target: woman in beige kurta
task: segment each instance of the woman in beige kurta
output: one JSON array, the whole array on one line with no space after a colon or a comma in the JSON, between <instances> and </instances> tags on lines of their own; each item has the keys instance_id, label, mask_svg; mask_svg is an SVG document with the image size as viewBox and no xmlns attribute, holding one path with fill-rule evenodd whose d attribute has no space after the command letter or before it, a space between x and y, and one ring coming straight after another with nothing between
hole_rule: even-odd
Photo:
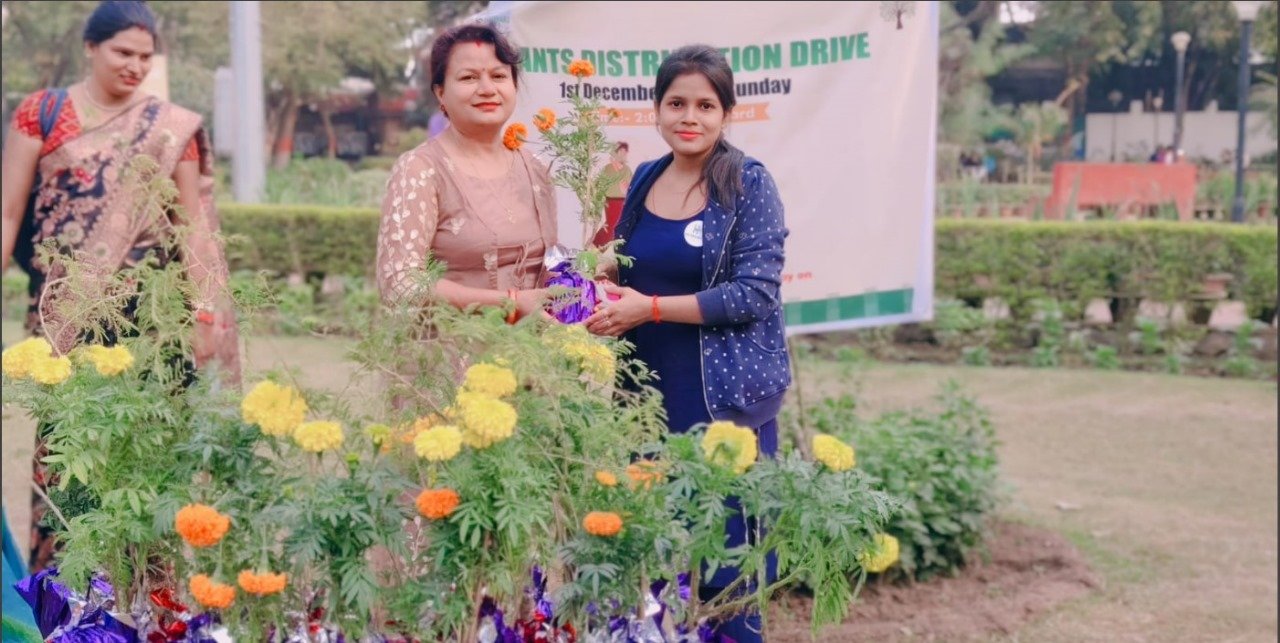
<instances>
[{"instance_id":1,"label":"woman in beige kurta","mask_svg":"<svg viewBox=\"0 0 1280 643\"><path fill-rule=\"evenodd\" d=\"M502 35L487 25L469 24L449 29L435 41L430 60L433 89L451 125L443 133L401 156L392 171L383 203L377 255L377 277L382 300L389 305L417 304L433 298L460 306L504 306L513 300L518 315L543 314L542 262L545 253L557 240L554 196L547 168L524 149L511 149L503 143L503 129L515 108L519 53ZM429 258L444 263L447 269L428 294L421 286L424 267Z\"/></svg>"}]
</instances>

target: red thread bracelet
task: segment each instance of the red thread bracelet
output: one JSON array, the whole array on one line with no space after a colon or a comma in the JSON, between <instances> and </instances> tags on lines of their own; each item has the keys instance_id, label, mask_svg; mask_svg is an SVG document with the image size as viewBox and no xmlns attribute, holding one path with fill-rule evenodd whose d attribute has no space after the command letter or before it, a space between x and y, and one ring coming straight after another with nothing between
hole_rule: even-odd
<instances>
[{"instance_id":1,"label":"red thread bracelet","mask_svg":"<svg viewBox=\"0 0 1280 643\"><path fill-rule=\"evenodd\" d=\"M519 315L518 307L514 307L505 320L509 324L513 324L518 321ZM516 289L507 289L507 296L514 304L516 301Z\"/></svg>"},{"instance_id":2,"label":"red thread bracelet","mask_svg":"<svg viewBox=\"0 0 1280 643\"><path fill-rule=\"evenodd\" d=\"M659 305L658 300L658 296L654 295L651 300L652 302L652 314L654 323L661 323L661 318Z\"/></svg>"}]
</instances>

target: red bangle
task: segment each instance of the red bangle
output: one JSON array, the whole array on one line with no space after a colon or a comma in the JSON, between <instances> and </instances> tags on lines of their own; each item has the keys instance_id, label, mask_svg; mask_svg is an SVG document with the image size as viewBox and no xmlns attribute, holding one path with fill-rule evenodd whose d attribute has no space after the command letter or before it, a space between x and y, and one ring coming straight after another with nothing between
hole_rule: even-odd
<instances>
[{"instance_id":1,"label":"red bangle","mask_svg":"<svg viewBox=\"0 0 1280 643\"><path fill-rule=\"evenodd\" d=\"M654 323L661 323L661 317L659 305L658 300L658 296L654 295L651 299L652 303L652 315Z\"/></svg>"},{"instance_id":2,"label":"red bangle","mask_svg":"<svg viewBox=\"0 0 1280 643\"><path fill-rule=\"evenodd\" d=\"M518 307L513 307L513 309L506 318L506 322L509 324L514 324L519 318L519 312ZM516 297L517 289L507 289L507 296L514 304L516 301Z\"/></svg>"}]
</instances>

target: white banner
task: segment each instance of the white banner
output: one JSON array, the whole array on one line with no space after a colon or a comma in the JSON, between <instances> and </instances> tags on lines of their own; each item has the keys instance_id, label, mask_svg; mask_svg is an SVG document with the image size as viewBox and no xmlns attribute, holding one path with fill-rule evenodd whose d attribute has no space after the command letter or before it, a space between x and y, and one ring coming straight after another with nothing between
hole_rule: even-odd
<instances>
[{"instance_id":1,"label":"white banner","mask_svg":"<svg viewBox=\"0 0 1280 643\"><path fill-rule=\"evenodd\" d=\"M938 8L933 2L581 2L493 2L490 11L525 55L515 120L531 125L533 113L545 106L563 114L565 96L576 81L565 72L570 60L584 58L594 63L596 75L583 81L585 89L622 114L606 132L612 140L628 142L632 167L670 151L655 129L653 88L657 68L668 51L687 44L704 43L721 48L734 70L738 104L727 133L732 142L768 167L779 186L791 235L787 241L783 294L789 335L930 319L932 314L934 175L937 94ZM571 244L582 237L577 204L570 191L560 191L561 238Z\"/></svg>"}]
</instances>

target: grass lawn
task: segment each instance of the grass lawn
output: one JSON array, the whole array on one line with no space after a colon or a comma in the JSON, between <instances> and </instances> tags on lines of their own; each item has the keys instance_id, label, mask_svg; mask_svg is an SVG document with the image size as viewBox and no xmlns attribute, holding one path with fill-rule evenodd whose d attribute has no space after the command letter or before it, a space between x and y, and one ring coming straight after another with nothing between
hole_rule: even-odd
<instances>
[{"instance_id":1,"label":"grass lawn","mask_svg":"<svg viewBox=\"0 0 1280 643\"><path fill-rule=\"evenodd\" d=\"M1002 641L1275 641L1277 632L1277 391L1275 383L1082 370L1035 370L875 364L848 380L837 363L805 361L801 369L806 400L854 386L867 412L927 405L943 381L956 378L990 411L996 426L1005 477L1014 489L1005 517L1060 531L1076 544L1105 581L1102 591L1060 607ZM249 341L247 382L255 372L282 367L295 367L304 385L338 391L347 386L350 366L343 363L346 340L263 337ZM3 435L3 500L20 546L25 546L33 424L6 406ZM7 321L3 327L6 342L22 336L18 325Z\"/></svg>"}]
</instances>

